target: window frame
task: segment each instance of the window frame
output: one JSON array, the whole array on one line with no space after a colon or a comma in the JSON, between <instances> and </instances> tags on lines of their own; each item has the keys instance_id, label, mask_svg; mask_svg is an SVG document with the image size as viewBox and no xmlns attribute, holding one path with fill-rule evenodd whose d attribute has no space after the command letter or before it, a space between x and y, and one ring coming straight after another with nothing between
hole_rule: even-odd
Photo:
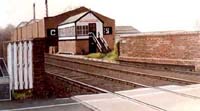
<instances>
[{"instance_id":1,"label":"window frame","mask_svg":"<svg viewBox=\"0 0 200 111\"><path fill-rule=\"evenodd\" d=\"M80 26L76 26L76 35L79 36L88 36L89 28L89 26L87 25L78 25Z\"/></svg>"},{"instance_id":2,"label":"window frame","mask_svg":"<svg viewBox=\"0 0 200 111\"><path fill-rule=\"evenodd\" d=\"M59 28L58 30L58 34L59 38L68 37L75 37L76 36L75 33L75 26L70 26L72 27Z\"/></svg>"}]
</instances>

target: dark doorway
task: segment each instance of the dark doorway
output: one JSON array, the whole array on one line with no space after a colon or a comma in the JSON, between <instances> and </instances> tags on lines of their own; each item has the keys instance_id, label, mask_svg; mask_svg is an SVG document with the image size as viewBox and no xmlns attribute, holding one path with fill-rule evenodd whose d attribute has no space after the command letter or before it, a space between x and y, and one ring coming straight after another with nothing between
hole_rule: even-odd
<instances>
[{"instance_id":1,"label":"dark doorway","mask_svg":"<svg viewBox=\"0 0 200 111\"><path fill-rule=\"evenodd\" d=\"M92 33L90 36L89 34L89 53L96 53L96 44L93 38L93 37ZM96 23L89 23L89 32L92 32L96 37Z\"/></svg>"}]
</instances>

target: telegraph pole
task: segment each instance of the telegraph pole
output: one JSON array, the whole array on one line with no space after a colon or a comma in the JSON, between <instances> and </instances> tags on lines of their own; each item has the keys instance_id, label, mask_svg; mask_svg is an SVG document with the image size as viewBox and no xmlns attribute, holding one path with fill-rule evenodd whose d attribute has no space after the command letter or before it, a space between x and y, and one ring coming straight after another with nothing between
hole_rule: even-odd
<instances>
[{"instance_id":1,"label":"telegraph pole","mask_svg":"<svg viewBox=\"0 0 200 111\"><path fill-rule=\"evenodd\" d=\"M33 20L37 19L36 18L35 5L35 3L33 3Z\"/></svg>"},{"instance_id":2,"label":"telegraph pole","mask_svg":"<svg viewBox=\"0 0 200 111\"><path fill-rule=\"evenodd\" d=\"M46 12L46 17L48 17L48 0L45 0Z\"/></svg>"}]
</instances>

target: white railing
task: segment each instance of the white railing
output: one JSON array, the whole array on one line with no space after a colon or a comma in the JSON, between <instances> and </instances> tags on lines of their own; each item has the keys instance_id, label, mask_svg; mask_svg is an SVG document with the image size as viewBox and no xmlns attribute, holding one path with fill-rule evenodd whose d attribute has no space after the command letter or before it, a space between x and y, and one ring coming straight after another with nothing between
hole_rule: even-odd
<instances>
[{"instance_id":1,"label":"white railing","mask_svg":"<svg viewBox=\"0 0 200 111\"><path fill-rule=\"evenodd\" d=\"M88 33L89 35L92 34L93 41L94 40L97 44L97 46L101 53L102 51L102 47L94 33L90 32Z\"/></svg>"},{"instance_id":2,"label":"white railing","mask_svg":"<svg viewBox=\"0 0 200 111\"><path fill-rule=\"evenodd\" d=\"M100 39L105 46L106 50L109 50L109 48L108 44L104 38L102 37L100 37Z\"/></svg>"},{"instance_id":3,"label":"white railing","mask_svg":"<svg viewBox=\"0 0 200 111\"><path fill-rule=\"evenodd\" d=\"M32 56L32 41L22 41L24 42L20 42L8 43L7 50L7 58L8 70L10 78L10 86L11 90L17 90L32 89L33 87L33 79Z\"/></svg>"}]
</instances>

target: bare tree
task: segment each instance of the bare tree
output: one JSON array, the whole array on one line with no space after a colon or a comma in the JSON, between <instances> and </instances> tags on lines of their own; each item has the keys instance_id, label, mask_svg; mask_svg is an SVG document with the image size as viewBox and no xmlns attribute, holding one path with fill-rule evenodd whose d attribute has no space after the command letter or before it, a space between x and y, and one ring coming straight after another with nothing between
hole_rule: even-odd
<instances>
[{"instance_id":1,"label":"bare tree","mask_svg":"<svg viewBox=\"0 0 200 111\"><path fill-rule=\"evenodd\" d=\"M15 28L13 25L9 24L8 26L7 24L7 27L3 29L1 27L0 30L0 40L2 41L6 41L10 40L13 32Z\"/></svg>"},{"instance_id":2,"label":"bare tree","mask_svg":"<svg viewBox=\"0 0 200 111\"><path fill-rule=\"evenodd\" d=\"M3 28L0 27L0 58L3 57L4 57L4 52L5 54L3 46L3 41L9 41L11 38L12 34L15 29L15 27L13 25L9 24L8 26L7 24L7 27L3 29Z\"/></svg>"}]
</instances>

